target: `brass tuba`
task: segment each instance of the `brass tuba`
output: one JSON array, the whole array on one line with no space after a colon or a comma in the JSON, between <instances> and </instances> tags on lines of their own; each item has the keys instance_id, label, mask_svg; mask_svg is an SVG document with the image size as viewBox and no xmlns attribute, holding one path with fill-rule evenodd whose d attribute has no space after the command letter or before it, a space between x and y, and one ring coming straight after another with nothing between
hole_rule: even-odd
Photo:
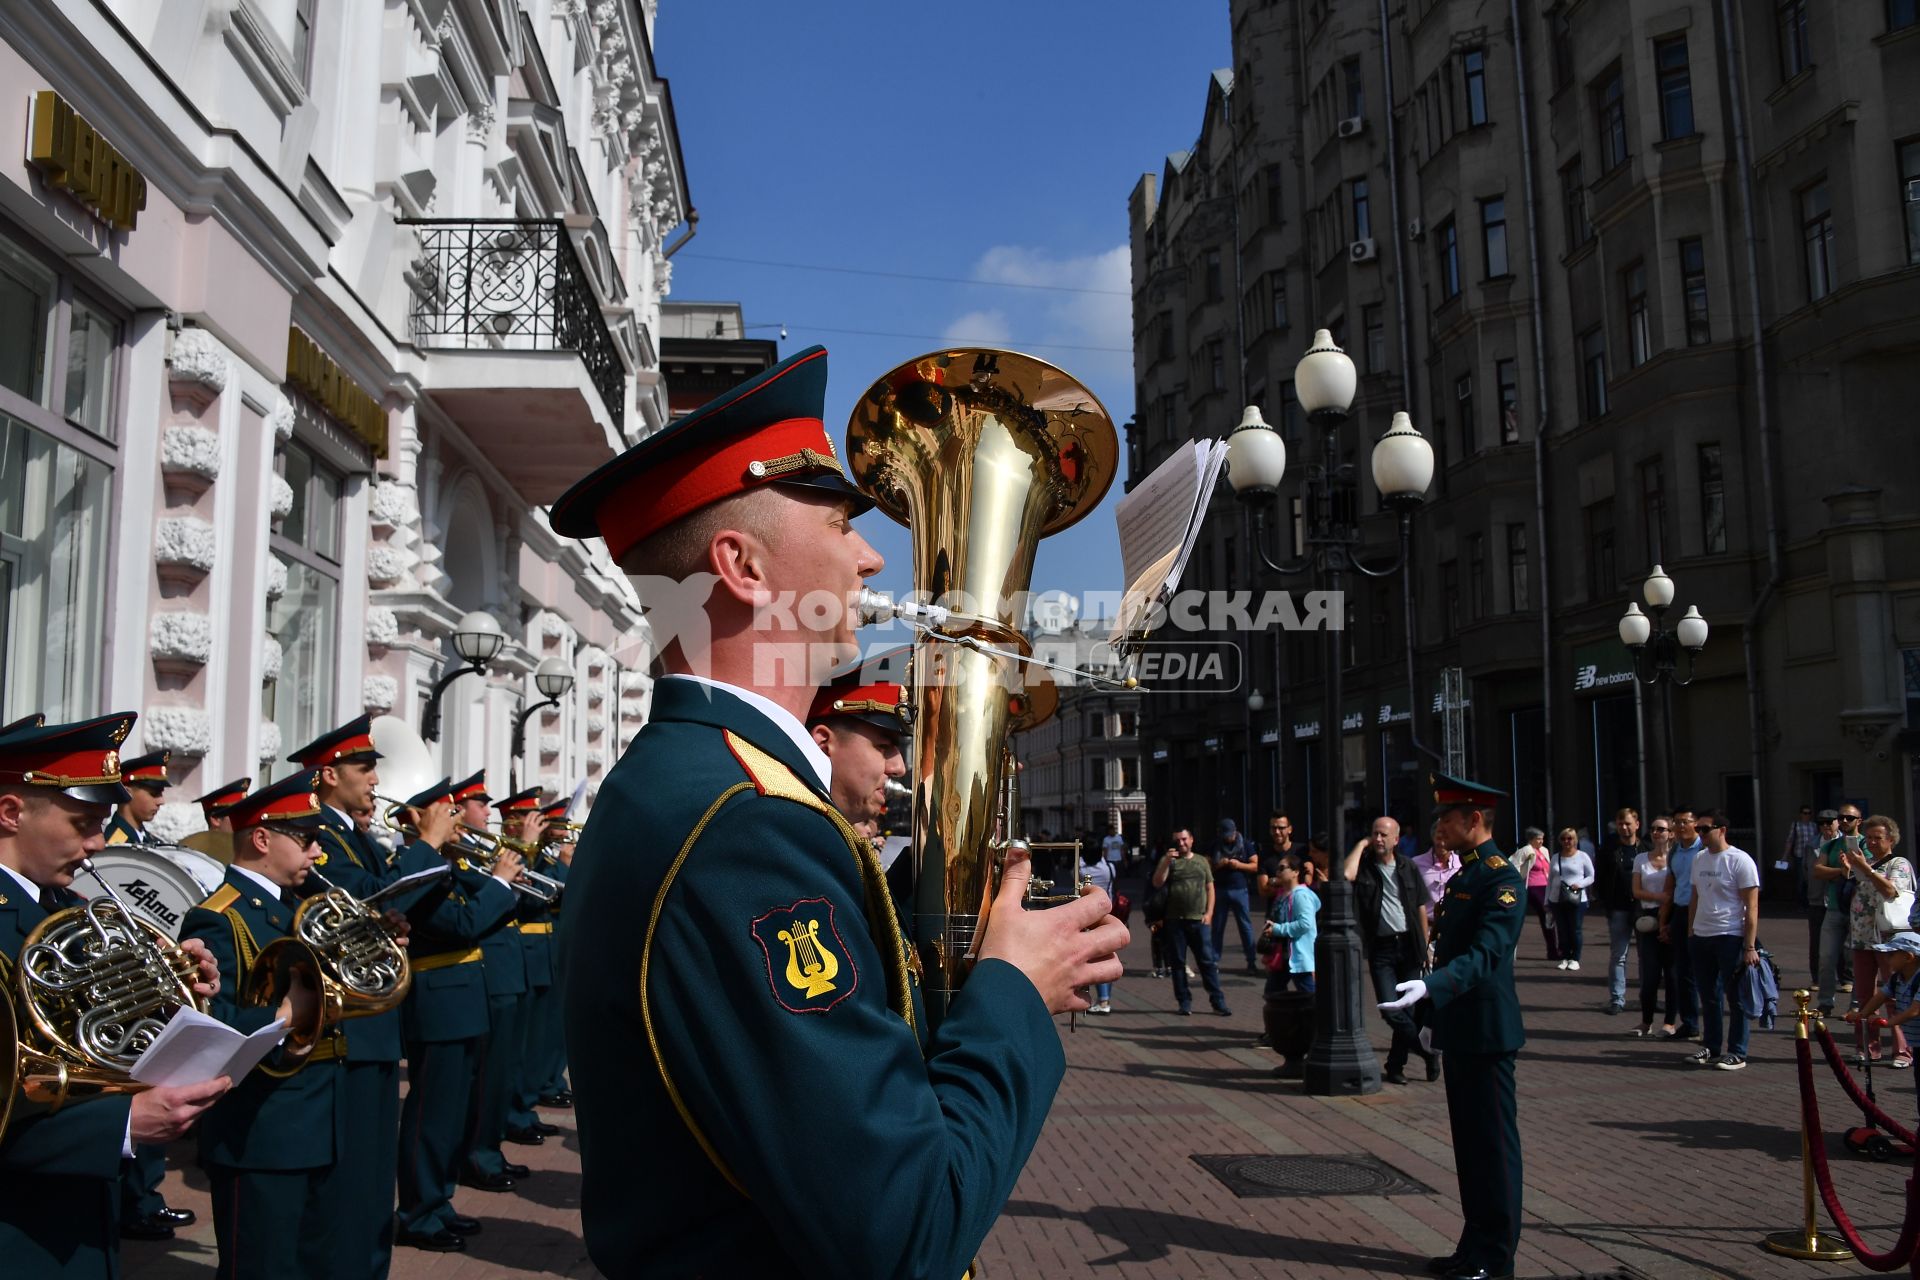
<instances>
[{"instance_id":1,"label":"brass tuba","mask_svg":"<svg viewBox=\"0 0 1920 1280\"><path fill-rule=\"evenodd\" d=\"M1032 651L1014 616L1019 597L1028 590L1039 538L1066 529L1099 505L1116 474L1119 441L1111 419L1094 395L1073 377L1044 361L1009 351L973 348L934 352L902 365L875 382L854 407L847 434L848 464L856 484L912 533L915 595L947 609L915 642L911 675L914 893L912 936L922 959L928 1015L937 1022L967 974L996 889L1003 854L1017 843L1010 734L1048 718L1058 700L1051 681L1028 682L1018 657Z\"/></svg>"}]
</instances>

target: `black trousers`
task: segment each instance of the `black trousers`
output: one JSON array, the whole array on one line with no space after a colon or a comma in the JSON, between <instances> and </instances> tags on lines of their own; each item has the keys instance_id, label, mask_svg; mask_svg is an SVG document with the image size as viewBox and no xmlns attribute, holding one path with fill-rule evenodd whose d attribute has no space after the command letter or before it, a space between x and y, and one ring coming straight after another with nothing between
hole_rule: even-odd
<instances>
[{"instance_id":1,"label":"black trousers","mask_svg":"<svg viewBox=\"0 0 1920 1280\"><path fill-rule=\"evenodd\" d=\"M348 1207L351 1193L339 1164L327 1168L284 1171L238 1170L216 1165L207 1165L218 1253L217 1280L331 1280L334 1276L365 1275L366 1255L357 1248L349 1254L334 1233Z\"/></svg>"},{"instance_id":2,"label":"black trousers","mask_svg":"<svg viewBox=\"0 0 1920 1280\"><path fill-rule=\"evenodd\" d=\"M1420 978L1425 957L1419 954L1418 938L1410 931L1375 940L1367 959L1377 1002L1384 1003L1398 999L1397 984ZM1392 1040L1384 1069L1390 1072L1403 1069L1410 1055L1425 1057L1419 1045L1418 1027L1411 1009L1380 1010L1392 1033Z\"/></svg>"},{"instance_id":3,"label":"black trousers","mask_svg":"<svg viewBox=\"0 0 1920 1280\"><path fill-rule=\"evenodd\" d=\"M1449 1045L1445 1083L1464 1227L1455 1252L1464 1265L1484 1267L1496 1275L1512 1272L1521 1229L1523 1166L1518 1127L1514 1053L1485 1054L1464 1052Z\"/></svg>"}]
</instances>

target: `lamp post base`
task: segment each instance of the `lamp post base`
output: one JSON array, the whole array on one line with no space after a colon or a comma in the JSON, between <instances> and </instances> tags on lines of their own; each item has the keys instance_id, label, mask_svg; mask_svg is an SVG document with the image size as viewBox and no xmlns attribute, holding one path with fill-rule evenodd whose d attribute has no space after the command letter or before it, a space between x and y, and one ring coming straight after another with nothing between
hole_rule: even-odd
<instances>
[{"instance_id":1,"label":"lamp post base","mask_svg":"<svg viewBox=\"0 0 1920 1280\"><path fill-rule=\"evenodd\" d=\"M1770 1232L1762 1243L1769 1252L1801 1260L1842 1261L1853 1258L1853 1252L1837 1237L1803 1229Z\"/></svg>"},{"instance_id":2,"label":"lamp post base","mask_svg":"<svg viewBox=\"0 0 1920 1280\"><path fill-rule=\"evenodd\" d=\"M1362 996L1363 954L1355 919L1353 885L1341 877L1338 861L1333 868L1335 878L1323 888L1322 927L1316 940L1315 966L1316 972L1315 1035L1305 1062L1303 1081L1306 1094L1317 1096L1359 1096L1379 1092L1382 1083L1380 1065L1366 1033L1366 1005Z\"/></svg>"},{"instance_id":3,"label":"lamp post base","mask_svg":"<svg viewBox=\"0 0 1920 1280\"><path fill-rule=\"evenodd\" d=\"M1354 1034L1337 1037L1314 1045L1304 1064L1303 1084L1305 1093L1314 1096L1364 1096L1380 1091L1382 1084L1378 1059L1371 1045L1363 1036Z\"/></svg>"}]
</instances>

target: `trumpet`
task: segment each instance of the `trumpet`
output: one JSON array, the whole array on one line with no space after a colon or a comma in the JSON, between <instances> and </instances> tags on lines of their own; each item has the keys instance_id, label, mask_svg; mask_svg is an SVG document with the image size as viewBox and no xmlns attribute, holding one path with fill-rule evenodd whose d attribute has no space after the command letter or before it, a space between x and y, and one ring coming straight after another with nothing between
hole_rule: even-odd
<instances>
[{"instance_id":1,"label":"trumpet","mask_svg":"<svg viewBox=\"0 0 1920 1280\"><path fill-rule=\"evenodd\" d=\"M485 871L491 871L503 849L520 855L526 864L538 856L538 850L529 843L462 823L459 827L459 839L467 860ZM548 904L557 901L563 888L562 883L524 866L517 877L508 884L523 896Z\"/></svg>"},{"instance_id":2,"label":"trumpet","mask_svg":"<svg viewBox=\"0 0 1920 1280\"><path fill-rule=\"evenodd\" d=\"M376 793L373 798L376 803L385 806L383 814L383 825L389 830L410 839L418 838L418 823L407 820L415 811L415 806Z\"/></svg>"}]
</instances>

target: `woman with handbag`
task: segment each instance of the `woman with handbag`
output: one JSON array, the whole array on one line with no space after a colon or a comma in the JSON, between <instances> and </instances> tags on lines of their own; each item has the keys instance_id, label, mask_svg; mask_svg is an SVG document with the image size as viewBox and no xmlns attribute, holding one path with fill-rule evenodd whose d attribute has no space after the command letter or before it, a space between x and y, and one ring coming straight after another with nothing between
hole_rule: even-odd
<instances>
[{"instance_id":1,"label":"woman with handbag","mask_svg":"<svg viewBox=\"0 0 1920 1280\"><path fill-rule=\"evenodd\" d=\"M1861 824L1865 852L1848 849L1841 853L1842 861L1856 886L1848 922L1848 940L1853 949L1854 991L1867 993L1886 983L1890 968L1890 957L1873 949L1896 933L1907 930L1915 898L1915 879L1912 865L1894 851L1901 833L1892 818L1873 814ZM1881 1060L1880 1030L1862 1024L1858 1027L1856 1062ZM1900 1070L1911 1066L1912 1055L1902 1028L1892 1027L1894 1047L1893 1067Z\"/></svg>"},{"instance_id":2,"label":"woman with handbag","mask_svg":"<svg viewBox=\"0 0 1920 1280\"><path fill-rule=\"evenodd\" d=\"M1587 888L1595 881L1595 868L1589 855L1578 847L1578 832L1569 826L1558 833L1558 850L1551 860L1547 898L1553 909L1556 929L1563 958L1556 966L1562 970L1579 971L1582 946L1582 926L1587 900Z\"/></svg>"},{"instance_id":3,"label":"woman with handbag","mask_svg":"<svg viewBox=\"0 0 1920 1280\"><path fill-rule=\"evenodd\" d=\"M1548 962L1559 962L1562 958L1560 946L1547 900L1551 855L1544 847L1545 833L1537 827L1527 827L1524 832L1524 842L1510 860L1525 878L1528 894L1528 908L1538 918Z\"/></svg>"},{"instance_id":4,"label":"woman with handbag","mask_svg":"<svg viewBox=\"0 0 1920 1280\"><path fill-rule=\"evenodd\" d=\"M1660 936L1659 917L1662 903L1670 900L1672 875L1668 860L1673 840L1673 825L1669 814L1656 815L1649 826L1650 848L1634 858L1632 892L1635 903L1634 926L1639 958L1641 1025L1631 1033L1637 1037L1650 1037L1656 1007L1664 1011L1665 1019L1660 1038L1675 1039L1679 979L1671 942Z\"/></svg>"}]
</instances>

